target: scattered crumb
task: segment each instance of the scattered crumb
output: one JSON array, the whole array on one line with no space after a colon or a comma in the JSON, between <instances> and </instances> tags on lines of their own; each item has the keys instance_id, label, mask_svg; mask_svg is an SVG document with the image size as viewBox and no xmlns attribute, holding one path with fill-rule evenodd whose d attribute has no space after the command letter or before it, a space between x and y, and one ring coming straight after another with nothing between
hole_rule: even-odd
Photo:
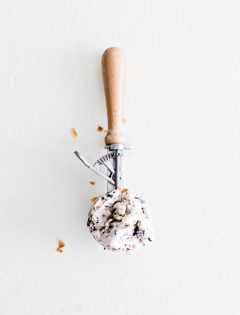
<instances>
[{"instance_id":1,"label":"scattered crumb","mask_svg":"<svg viewBox=\"0 0 240 315\"><path fill-rule=\"evenodd\" d=\"M78 135L78 134L75 128L70 128L71 135L74 137L77 137Z\"/></svg>"},{"instance_id":2,"label":"scattered crumb","mask_svg":"<svg viewBox=\"0 0 240 315\"><path fill-rule=\"evenodd\" d=\"M61 248L65 247L65 243L61 240L58 241L58 246L57 251L61 253L63 252L63 249Z\"/></svg>"},{"instance_id":3,"label":"scattered crumb","mask_svg":"<svg viewBox=\"0 0 240 315\"><path fill-rule=\"evenodd\" d=\"M94 203L95 203L98 198L99 197L93 197L92 199L91 197L91 202Z\"/></svg>"},{"instance_id":4,"label":"scattered crumb","mask_svg":"<svg viewBox=\"0 0 240 315\"><path fill-rule=\"evenodd\" d=\"M95 185L96 183L96 181L95 180L91 180L88 182L92 185Z\"/></svg>"},{"instance_id":5,"label":"scattered crumb","mask_svg":"<svg viewBox=\"0 0 240 315\"><path fill-rule=\"evenodd\" d=\"M123 124L126 124L128 120L125 118L123 118L122 121Z\"/></svg>"},{"instance_id":6,"label":"scattered crumb","mask_svg":"<svg viewBox=\"0 0 240 315\"><path fill-rule=\"evenodd\" d=\"M97 131L100 132L101 132L105 129L100 125L98 125Z\"/></svg>"},{"instance_id":7,"label":"scattered crumb","mask_svg":"<svg viewBox=\"0 0 240 315\"><path fill-rule=\"evenodd\" d=\"M126 188L122 188L118 187L117 190L120 192L128 192L128 189Z\"/></svg>"},{"instance_id":8,"label":"scattered crumb","mask_svg":"<svg viewBox=\"0 0 240 315\"><path fill-rule=\"evenodd\" d=\"M65 247L65 243L61 240L59 240L58 244L59 242L59 248L61 248Z\"/></svg>"}]
</instances>

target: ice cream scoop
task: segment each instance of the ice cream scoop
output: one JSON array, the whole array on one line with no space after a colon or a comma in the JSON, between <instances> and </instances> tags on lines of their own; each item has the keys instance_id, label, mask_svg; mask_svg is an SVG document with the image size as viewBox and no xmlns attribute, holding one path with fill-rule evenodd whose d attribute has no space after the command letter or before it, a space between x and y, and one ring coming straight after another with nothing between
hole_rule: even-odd
<instances>
[{"instance_id":1,"label":"ice cream scoop","mask_svg":"<svg viewBox=\"0 0 240 315\"><path fill-rule=\"evenodd\" d=\"M108 128L105 140L107 154L99 158L93 166L77 151L74 152L77 157L81 160L83 164L107 181L107 191L109 192L119 187L123 187L124 174L123 167L123 161L126 149L132 148L131 146L127 146L122 130L123 121L122 108L122 103L125 72L126 62L123 50L119 48L108 48L104 53L102 59L103 80L106 99L108 123Z\"/></svg>"},{"instance_id":2,"label":"ice cream scoop","mask_svg":"<svg viewBox=\"0 0 240 315\"><path fill-rule=\"evenodd\" d=\"M144 245L152 241L152 230L150 220L145 202L141 197L129 193L128 190L121 188L126 187L124 183L124 174L123 163L126 149L133 148L126 145L126 141L122 131L123 119L122 111L124 82L126 63L124 52L119 48L108 48L104 53L102 59L103 78L106 102L108 122L108 130L105 139L107 154L99 158L93 166L77 151L74 152L83 164L107 181L107 194L102 196L98 197L89 212L88 225L93 236L100 243L107 249L114 251L122 251L126 252L136 249L140 244Z\"/></svg>"}]
</instances>

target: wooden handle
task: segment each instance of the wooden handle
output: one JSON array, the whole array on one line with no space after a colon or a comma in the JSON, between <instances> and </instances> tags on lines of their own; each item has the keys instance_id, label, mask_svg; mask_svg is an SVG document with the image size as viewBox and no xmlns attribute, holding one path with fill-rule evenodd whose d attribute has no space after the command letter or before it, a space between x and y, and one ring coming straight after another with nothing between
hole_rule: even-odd
<instances>
[{"instance_id":1,"label":"wooden handle","mask_svg":"<svg viewBox=\"0 0 240 315\"><path fill-rule=\"evenodd\" d=\"M123 93L124 85L125 70L126 64L124 52L119 48L108 48L104 53L102 59L103 78L105 94L107 110L108 122L108 130L107 134L105 138L105 142L107 145L114 144L124 144L125 140L122 134L122 123L123 119L122 112Z\"/></svg>"}]
</instances>

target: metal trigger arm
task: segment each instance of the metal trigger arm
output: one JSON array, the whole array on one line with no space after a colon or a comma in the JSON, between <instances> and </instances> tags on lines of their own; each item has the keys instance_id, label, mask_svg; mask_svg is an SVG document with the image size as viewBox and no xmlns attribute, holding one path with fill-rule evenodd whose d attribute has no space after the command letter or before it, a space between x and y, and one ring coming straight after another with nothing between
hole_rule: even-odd
<instances>
[{"instance_id":1,"label":"metal trigger arm","mask_svg":"<svg viewBox=\"0 0 240 315\"><path fill-rule=\"evenodd\" d=\"M113 179L112 179L94 167L89 164L84 157L81 156L78 151L74 151L74 153L83 164L101 177L109 182L114 185L115 184Z\"/></svg>"}]
</instances>

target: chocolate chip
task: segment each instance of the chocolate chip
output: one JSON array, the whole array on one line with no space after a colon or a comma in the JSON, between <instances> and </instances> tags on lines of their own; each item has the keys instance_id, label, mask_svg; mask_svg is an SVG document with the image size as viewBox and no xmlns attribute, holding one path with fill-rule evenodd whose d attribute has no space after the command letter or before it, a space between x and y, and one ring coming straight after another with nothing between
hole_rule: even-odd
<instances>
[{"instance_id":1,"label":"chocolate chip","mask_svg":"<svg viewBox=\"0 0 240 315\"><path fill-rule=\"evenodd\" d=\"M139 228L137 224L137 222L133 231L133 236L136 236L138 232Z\"/></svg>"}]
</instances>

